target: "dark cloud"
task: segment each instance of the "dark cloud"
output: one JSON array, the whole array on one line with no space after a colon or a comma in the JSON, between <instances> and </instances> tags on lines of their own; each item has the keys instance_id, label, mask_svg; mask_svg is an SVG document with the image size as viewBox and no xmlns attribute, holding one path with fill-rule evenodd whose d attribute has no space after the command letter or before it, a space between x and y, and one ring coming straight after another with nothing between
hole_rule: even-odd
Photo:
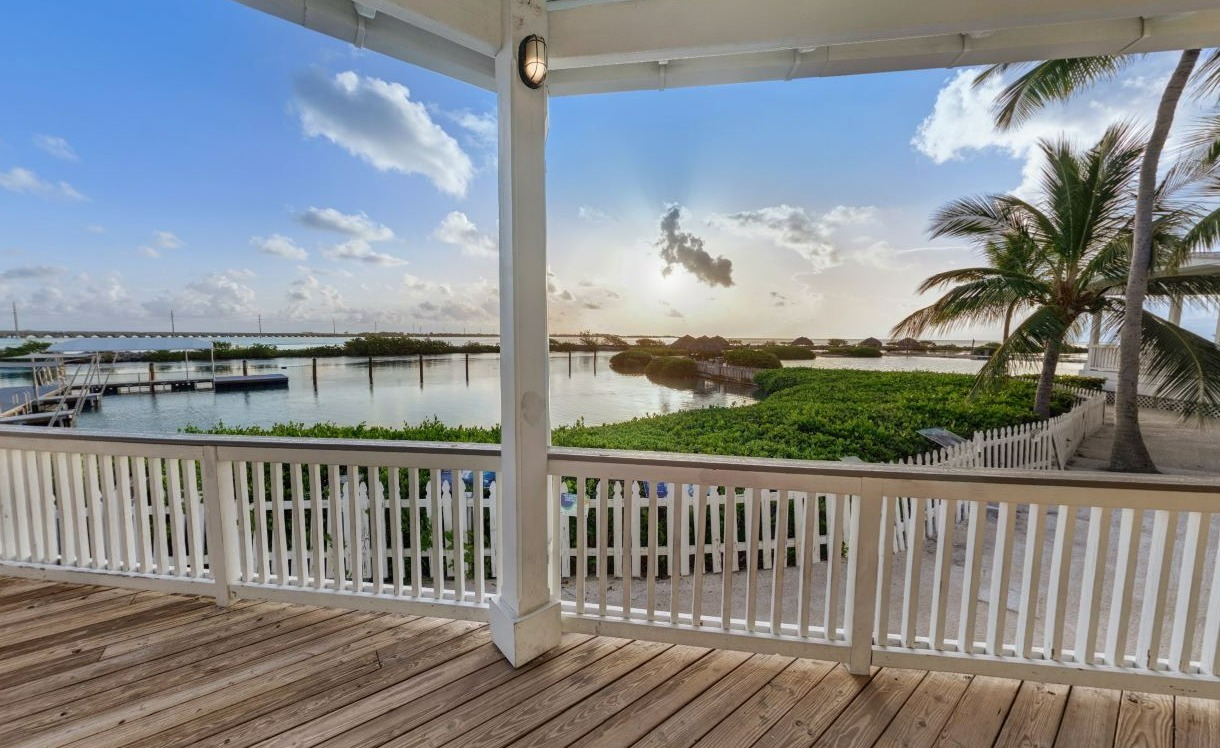
<instances>
[{"instance_id":1,"label":"dark cloud","mask_svg":"<svg viewBox=\"0 0 1220 748\"><path fill-rule=\"evenodd\" d=\"M681 210L680 206L675 205L670 207L662 217L660 226L661 236L656 245L660 250L660 255L666 264L662 272L665 276L671 273L676 264L696 276L698 280L710 286L720 285L730 287L734 285L732 278L732 262L722 256L714 258L705 250L703 240L690 233L681 231L679 223Z\"/></svg>"},{"instance_id":2,"label":"dark cloud","mask_svg":"<svg viewBox=\"0 0 1220 748\"><path fill-rule=\"evenodd\" d=\"M57 266L37 265L27 265L10 268L0 272L0 280L14 280L43 279L57 276L64 272L65 268Z\"/></svg>"}]
</instances>

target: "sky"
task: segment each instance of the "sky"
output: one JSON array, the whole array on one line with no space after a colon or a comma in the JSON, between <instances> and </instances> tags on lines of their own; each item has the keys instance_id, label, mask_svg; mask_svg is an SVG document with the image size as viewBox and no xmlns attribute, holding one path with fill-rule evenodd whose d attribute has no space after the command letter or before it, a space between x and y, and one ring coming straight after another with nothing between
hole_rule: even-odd
<instances>
[{"instance_id":1,"label":"sky","mask_svg":"<svg viewBox=\"0 0 1220 748\"><path fill-rule=\"evenodd\" d=\"M498 331L496 119L494 94L335 40L227 0L127 0L111 3L65 0L50 24L36 2L11 6L0 39L0 302L17 304L22 329L169 331L187 331ZM1012 191L1029 195L1037 176L1036 141L1064 133L1087 144L1116 120L1146 121L1173 57L1144 57L1124 78L1037 117L1015 133L996 133L988 109L1002 82L972 88L977 69L938 70L551 99L547 152L549 316L552 335L587 330L628 335L719 334L732 337L886 337L894 322L933 299L914 292L930 273L977 264L976 252L961 242L928 240L928 218L938 206L961 196ZM1215 311L1187 307L1184 325L1210 337L1215 331ZM997 330L966 328L936 337L994 339Z\"/></svg>"}]
</instances>

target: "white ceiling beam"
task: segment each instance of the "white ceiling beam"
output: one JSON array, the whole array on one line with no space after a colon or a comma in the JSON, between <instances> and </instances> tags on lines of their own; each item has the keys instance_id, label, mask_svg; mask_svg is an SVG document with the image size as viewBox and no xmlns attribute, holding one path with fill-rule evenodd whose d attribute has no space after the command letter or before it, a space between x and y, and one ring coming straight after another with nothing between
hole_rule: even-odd
<instances>
[{"instance_id":1,"label":"white ceiling beam","mask_svg":"<svg viewBox=\"0 0 1220 748\"><path fill-rule=\"evenodd\" d=\"M358 0L361 4L414 26L488 56L494 56L500 47L501 31L501 3L487 0Z\"/></svg>"},{"instance_id":2,"label":"white ceiling beam","mask_svg":"<svg viewBox=\"0 0 1220 748\"><path fill-rule=\"evenodd\" d=\"M550 18L551 56L557 68L565 68L728 55L955 34L978 34L1029 27L1155 17L1216 8L1215 0L994 0L988 3L977 0L825 0L630 0L583 2L552 0Z\"/></svg>"},{"instance_id":3,"label":"white ceiling beam","mask_svg":"<svg viewBox=\"0 0 1220 748\"><path fill-rule=\"evenodd\" d=\"M1150 18L1135 17L995 29L982 32L959 32L851 42L812 44L809 36L789 37L782 43L792 45L768 50L743 50L732 53L689 55L692 49L675 36L676 46L659 51L657 60L631 59L638 51L624 53L623 62L588 64L593 58L587 55L577 59L563 53L574 40L558 33L556 20L572 10L552 12L550 89L553 96L660 88L660 60L664 60L664 87L670 88L758 81L963 66L1104 54L1131 53L1220 46L1220 11L1213 10ZM636 5L632 0L624 0L614 5Z\"/></svg>"},{"instance_id":4,"label":"white ceiling beam","mask_svg":"<svg viewBox=\"0 0 1220 748\"><path fill-rule=\"evenodd\" d=\"M243 4L327 35L490 90L495 88L494 65L494 49L489 53L484 25L487 20L468 17L476 6L499 4L470 0L359 0L360 13L352 0L237 0ZM438 12L427 21L414 16L424 7ZM497 6L494 10L498 35L499 13ZM443 21L458 24L449 27Z\"/></svg>"}]
</instances>

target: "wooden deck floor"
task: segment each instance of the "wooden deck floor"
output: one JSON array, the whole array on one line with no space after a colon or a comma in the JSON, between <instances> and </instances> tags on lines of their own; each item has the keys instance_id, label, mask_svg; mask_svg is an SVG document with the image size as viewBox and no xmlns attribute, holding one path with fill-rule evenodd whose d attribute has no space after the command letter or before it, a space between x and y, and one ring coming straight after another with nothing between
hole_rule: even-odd
<instances>
[{"instance_id":1,"label":"wooden deck floor","mask_svg":"<svg viewBox=\"0 0 1220 748\"><path fill-rule=\"evenodd\" d=\"M202 598L0 578L0 746L156 746L538 746L906 746L1220 746L1220 702L884 668L860 678L828 663L617 639L568 635L559 649L516 671L500 659L483 624L246 601L224 611Z\"/></svg>"}]
</instances>

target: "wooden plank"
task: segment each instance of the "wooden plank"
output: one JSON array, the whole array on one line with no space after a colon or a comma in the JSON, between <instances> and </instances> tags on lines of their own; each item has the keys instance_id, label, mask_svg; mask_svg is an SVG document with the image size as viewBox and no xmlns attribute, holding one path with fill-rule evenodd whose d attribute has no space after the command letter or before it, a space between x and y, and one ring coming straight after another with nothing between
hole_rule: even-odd
<instances>
[{"instance_id":1,"label":"wooden plank","mask_svg":"<svg viewBox=\"0 0 1220 748\"><path fill-rule=\"evenodd\" d=\"M417 709L416 717L426 714L429 718L451 707L459 694L477 693L480 685L486 690L513 678L517 671L491 646L469 653L407 678L396 684L361 696L358 701L347 703L341 708L321 714L310 714L292 729L278 731L275 736L260 743L263 748L282 746L317 745L337 736L355 734L355 730L374 720L380 722L386 715L399 709ZM525 667L536 667L591 639L585 636L566 635L560 647L545 654Z\"/></svg>"},{"instance_id":2,"label":"wooden plank","mask_svg":"<svg viewBox=\"0 0 1220 748\"><path fill-rule=\"evenodd\" d=\"M763 735L813 688L835 668L834 663L797 659L771 680L727 717L700 738L695 745L701 748L736 748L740 746L751 745Z\"/></svg>"},{"instance_id":3,"label":"wooden plank","mask_svg":"<svg viewBox=\"0 0 1220 748\"><path fill-rule=\"evenodd\" d=\"M204 674L211 674L256 658L261 651L281 646L291 639L280 639L259 649L262 643L306 628L313 623L337 617L338 611L318 611L286 618L274 614L221 627L214 633L196 633L198 644L178 637L68 671L47 676L29 684L29 694L0 707L0 724L62 704L76 703L92 696L129 688L146 680L164 677L161 683L166 686ZM43 690L45 682L58 687L53 690ZM136 692L125 691L134 698Z\"/></svg>"},{"instance_id":4,"label":"wooden plank","mask_svg":"<svg viewBox=\"0 0 1220 748\"><path fill-rule=\"evenodd\" d=\"M82 741L93 748L106 742L99 734L114 731L144 717L221 692L231 695L239 692L239 685L256 678L265 677L264 684L277 678L290 679L293 665L312 658L362 633L367 634L377 622L375 616L347 613L292 634L293 645L271 646L271 652L252 660L246 658L223 669L214 669L200 677L198 666L189 666L146 682L123 689L116 694L100 694L5 725L2 736L10 740L14 747L53 745ZM131 738L125 736L119 745Z\"/></svg>"},{"instance_id":5,"label":"wooden plank","mask_svg":"<svg viewBox=\"0 0 1220 748\"><path fill-rule=\"evenodd\" d=\"M511 744L516 748L562 748L579 739L608 719L622 713L673 676L709 654L709 650L686 646L675 646L666 650L632 672L564 711Z\"/></svg>"},{"instance_id":6,"label":"wooden plank","mask_svg":"<svg viewBox=\"0 0 1220 748\"><path fill-rule=\"evenodd\" d=\"M877 740L926 675L925 671L885 668L876 674L842 714L831 724L814 745L826 747L833 746L847 748L852 746L871 745ZM918 552L920 548L913 548L912 552Z\"/></svg>"},{"instance_id":7,"label":"wooden plank","mask_svg":"<svg viewBox=\"0 0 1220 748\"><path fill-rule=\"evenodd\" d=\"M326 746L378 745L387 748L399 746L447 746L450 741L514 708L516 704L590 666L628 644L630 640L596 637L559 655L542 660L538 659L499 678L485 678L484 670L414 703L399 707L359 727L322 744Z\"/></svg>"},{"instance_id":8,"label":"wooden plank","mask_svg":"<svg viewBox=\"0 0 1220 748\"><path fill-rule=\"evenodd\" d=\"M1070 689L1066 686L1027 681L1022 684L1009 712L1003 728L994 745L998 748L1036 748L1040 747L1051 748L1055 741Z\"/></svg>"},{"instance_id":9,"label":"wooden plank","mask_svg":"<svg viewBox=\"0 0 1220 748\"><path fill-rule=\"evenodd\" d=\"M869 675L854 676L842 667L835 667L762 737L755 745L759 747L773 748L781 746L808 746L818 739L860 692L865 688L879 669L872 669Z\"/></svg>"},{"instance_id":10,"label":"wooden plank","mask_svg":"<svg viewBox=\"0 0 1220 748\"><path fill-rule=\"evenodd\" d=\"M1082 687L1073 687L1070 691L1055 744L1056 748L1111 748L1114 744L1121 692L1113 690Z\"/></svg>"},{"instance_id":11,"label":"wooden plank","mask_svg":"<svg viewBox=\"0 0 1220 748\"><path fill-rule=\"evenodd\" d=\"M882 744L914 748L933 745L941 729L951 716L970 684L973 676L951 673L929 673L919 685L889 725L877 743Z\"/></svg>"},{"instance_id":12,"label":"wooden plank","mask_svg":"<svg viewBox=\"0 0 1220 748\"><path fill-rule=\"evenodd\" d=\"M641 699L641 707L622 711L591 730L572 745L581 746L595 745L599 747L629 745L726 676L749 658L749 654L717 650L689 666L673 677L668 679Z\"/></svg>"},{"instance_id":13,"label":"wooden plank","mask_svg":"<svg viewBox=\"0 0 1220 748\"><path fill-rule=\"evenodd\" d=\"M1116 730L1115 746L1172 746L1174 737L1174 696L1123 691Z\"/></svg>"},{"instance_id":14,"label":"wooden plank","mask_svg":"<svg viewBox=\"0 0 1220 748\"><path fill-rule=\"evenodd\" d=\"M231 639L243 634L249 635L261 626L290 615L298 615L306 609L279 611L270 605L227 611L211 606L200 606L181 614L156 618L143 625L99 637L69 642L57 650L46 650L55 654L44 658L42 651L31 653L28 664L20 671L21 681L0 690L0 705L79 683L138 664L169 655L186 656L190 650L220 639ZM115 639L121 639L118 644L136 648L116 655L108 654ZM94 653L88 663L74 662L80 652ZM222 621L209 620L218 615L228 616ZM3 677L6 684L15 680L12 675Z\"/></svg>"},{"instance_id":15,"label":"wooden plank","mask_svg":"<svg viewBox=\"0 0 1220 748\"><path fill-rule=\"evenodd\" d=\"M21 653L0 657L0 676L6 685L5 694L8 685L45 679L54 673L77 667L69 662L82 663L81 654L92 654L88 661L102 659L106 646L165 629L170 629L193 620L205 619L220 610L206 600L187 599L170 608L156 608L134 616L126 616L121 627L110 626L97 630L78 632L66 637L57 637L51 643L44 642L37 646L24 646Z\"/></svg>"},{"instance_id":16,"label":"wooden plank","mask_svg":"<svg viewBox=\"0 0 1220 748\"><path fill-rule=\"evenodd\" d=\"M490 642L490 631L484 626L455 621L417 637L399 647L382 648L378 654L381 669L358 680L350 680L334 688L309 696L296 693L291 700L261 715L245 715L243 720L208 737L195 736L189 744L203 748L242 748L273 737L384 691L392 691L394 696L405 700L443 682L431 669L443 666L443 672L454 679L501 660L502 656ZM416 675L426 686L420 689L419 682L406 685ZM394 648L400 656L386 655Z\"/></svg>"},{"instance_id":17,"label":"wooden plank","mask_svg":"<svg viewBox=\"0 0 1220 748\"><path fill-rule=\"evenodd\" d=\"M1176 697L1174 719L1174 748L1215 748L1220 742L1220 701L1200 698Z\"/></svg>"},{"instance_id":18,"label":"wooden plank","mask_svg":"<svg viewBox=\"0 0 1220 748\"><path fill-rule=\"evenodd\" d=\"M755 694L793 662L792 658L775 655L755 655L657 726L634 744L642 748L653 746L657 748L687 748Z\"/></svg>"},{"instance_id":19,"label":"wooden plank","mask_svg":"<svg viewBox=\"0 0 1220 748\"><path fill-rule=\"evenodd\" d=\"M1020 686L1020 681L992 677L976 676L972 681L961 701L938 737L935 745L954 748L973 748L992 745L1002 728Z\"/></svg>"},{"instance_id":20,"label":"wooden plank","mask_svg":"<svg viewBox=\"0 0 1220 748\"><path fill-rule=\"evenodd\" d=\"M491 748L505 745L563 711L570 705L610 684L651 660L672 646L658 643L635 641L584 668L580 671L518 703L509 711L446 743L447 748Z\"/></svg>"},{"instance_id":21,"label":"wooden plank","mask_svg":"<svg viewBox=\"0 0 1220 748\"><path fill-rule=\"evenodd\" d=\"M268 691L292 684L307 684L322 673L356 663L356 675L371 673L378 668L376 649L402 636L410 636L412 630L420 625L420 619L391 616L382 616L343 631L341 636L329 636L319 641L312 654L286 667L265 670L254 677L238 679L236 675L225 688L206 691L189 699L183 699L166 709L147 709L151 714L120 722L104 732L89 736L87 743L90 748L125 748L140 740L154 738L190 719L227 710L236 713L244 712L248 703ZM153 739L153 745L160 745L160 740Z\"/></svg>"}]
</instances>

